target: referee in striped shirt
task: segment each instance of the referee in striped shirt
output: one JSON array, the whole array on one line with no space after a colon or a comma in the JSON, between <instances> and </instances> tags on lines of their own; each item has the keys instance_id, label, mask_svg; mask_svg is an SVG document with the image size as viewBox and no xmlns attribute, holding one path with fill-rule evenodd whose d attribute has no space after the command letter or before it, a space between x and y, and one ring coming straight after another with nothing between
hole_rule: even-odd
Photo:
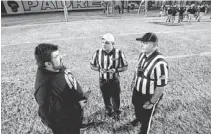
<instances>
[{"instance_id":1,"label":"referee in striped shirt","mask_svg":"<svg viewBox=\"0 0 211 134\"><path fill-rule=\"evenodd\" d=\"M120 89L119 72L123 72L123 71L127 70L128 64L124 55L122 51L118 49L114 48L114 44L115 40L113 35L109 33L106 33L102 38L102 48L96 51L94 54L90 63L91 65L91 69L99 72L99 77L100 87L105 105L106 113L109 116L115 115L113 116L117 119L119 119L120 109L119 111L120 105Z\"/></svg>"},{"instance_id":2,"label":"referee in striped shirt","mask_svg":"<svg viewBox=\"0 0 211 134\"><path fill-rule=\"evenodd\" d=\"M138 121L142 123L141 130L141 134L147 134L149 133L152 117L156 106L162 97L163 95L164 87L167 83L168 79L168 65L161 53L159 53L157 49L158 47L158 40L157 36L153 33L145 33L142 38L136 38L137 41L140 41L142 52L140 55L132 84L133 91L132 102L135 108L135 111L136 119L130 123L134 126L138 125Z\"/></svg>"}]
</instances>

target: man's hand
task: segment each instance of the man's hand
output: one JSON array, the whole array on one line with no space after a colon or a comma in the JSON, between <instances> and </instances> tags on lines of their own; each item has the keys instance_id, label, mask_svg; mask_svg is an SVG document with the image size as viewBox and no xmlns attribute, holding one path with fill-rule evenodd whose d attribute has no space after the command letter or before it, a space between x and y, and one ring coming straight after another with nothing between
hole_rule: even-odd
<instances>
[{"instance_id":1,"label":"man's hand","mask_svg":"<svg viewBox=\"0 0 211 134\"><path fill-rule=\"evenodd\" d=\"M84 95L88 100L89 96L90 95L92 91L90 90L86 92L85 91Z\"/></svg>"},{"instance_id":2,"label":"man's hand","mask_svg":"<svg viewBox=\"0 0 211 134\"><path fill-rule=\"evenodd\" d=\"M153 104L148 101L146 102L145 103L143 106L144 109L152 109L153 105Z\"/></svg>"},{"instance_id":3,"label":"man's hand","mask_svg":"<svg viewBox=\"0 0 211 134\"><path fill-rule=\"evenodd\" d=\"M101 68L100 71L102 74L106 73L107 71L105 69Z\"/></svg>"},{"instance_id":4,"label":"man's hand","mask_svg":"<svg viewBox=\"0 0 211 134\"><path fill-rule=\"evenodd\" d=\"M85 104L86 106L87 100L82 100L80 101L79 101L81 108L84 108Z\"/></svg>"},{"instance_id":5,"label":"man's hand","mask_svg":"<svg viewBox=\"0 0 211 134\"><path fill-rule=\"evenodd\" d=\"M114 69L110 69L106 72L112 73L115 73L116 71L116 69L112 68Z\"/></svg>"}]
</instances>

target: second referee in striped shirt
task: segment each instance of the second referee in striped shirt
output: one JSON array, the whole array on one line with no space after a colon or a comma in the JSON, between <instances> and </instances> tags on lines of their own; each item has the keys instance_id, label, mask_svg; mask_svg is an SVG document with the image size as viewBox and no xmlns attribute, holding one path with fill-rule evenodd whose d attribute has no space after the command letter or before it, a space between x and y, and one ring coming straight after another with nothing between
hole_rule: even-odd
<instances>
[{"instance_id":1,"label":"second referee in striped shirt","mask_svg":"<svg viewBox=\"0 0 211 134\"><path fill-rule=\"evenodd\" d=\"M115 40L113 35L109 33L106 33L102 38L102 48L96 51L93 56L91 62L90 62L92 70L99 71L99 75L100 79L99 78L100 83L100 87L102 94L105 106L106 112L106 114L110 116L114 115L115 119L119 119L120 109L119 111L120 105L120 89L119 72L123 72L123 71L127 70L128 64L124 55L122 51L118 49L114 48Z\"/></svg>"},{"instance_id":2,"label":"second referee in striped shirt","mask_svg":"<svg viewBox=\"0 0 211 134\"><path fill-rule=\"evenodd\" d=\"M168 64L165 59L165 58L158 50L158 40L157 36L153 33L145 33L142 38L136 38L136 40L140 42L141 49L142 53L140 54L136 70L134 76L132 87L133 91L132 102L134 106L136 119L131 122L132 125L135 126L139 124L140 121L141 123L141 133L139 134L149 134L152 119L155 109L162 97L163 96L164 88L167 84L168 80Z\"/></svg>"}]
</instances>

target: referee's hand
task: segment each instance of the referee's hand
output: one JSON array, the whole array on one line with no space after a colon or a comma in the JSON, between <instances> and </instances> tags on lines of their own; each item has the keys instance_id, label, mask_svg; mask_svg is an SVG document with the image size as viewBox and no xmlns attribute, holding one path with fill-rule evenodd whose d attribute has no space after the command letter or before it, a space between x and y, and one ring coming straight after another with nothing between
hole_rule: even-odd
<instances>
[{"instance_id":1,"label":"referee's hand","mask_svg":"<svg viewBox=\"0 0 211 134\"><path fill-rule=\"evenodd\" d=\"M102 68L101 67L100 72L103 74L107 72L107 70L106 70Z\"/></svg>"},{"instance_id":2,"label":"referee's hand","mask_svg":"<svg viewBox=\"0 0 211 134\"><path fill-rule=\"evenodd\" d=\"M109 69L107 72L111 73L115 73L116 71L114 68L113 69Z\"/></svg>"},{"instance_id":3,"label":"referee's hand","mask_svg":"<svg viewBox=\"0 0 211 134\"><path fill-rule=\"evenodd\" d=\"M87 100L83 100L79 101L81 108L84 108L87 102Z\"/></svg>"},{"instance_id":4,"label":"referee's hand","mask_svg":"<svg viewBox=\"0 0 211 134\"><path fill-rule=\"evenodd\" d=\"M152 109L153 105L153 104L148 101L146 102L145 103L143 106L144 109Z\"/></svg>"}]
</instances>

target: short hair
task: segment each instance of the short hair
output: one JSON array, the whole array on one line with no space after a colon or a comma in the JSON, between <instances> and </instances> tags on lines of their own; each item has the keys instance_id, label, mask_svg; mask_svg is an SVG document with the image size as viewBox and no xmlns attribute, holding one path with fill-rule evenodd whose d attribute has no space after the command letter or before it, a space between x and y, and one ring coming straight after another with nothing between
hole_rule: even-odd
<instances>
[{"instance_id":1,"label":"short hair","mask_svg":"<svg viewBox=\"0 0 211 134\"><path fill-rule=\"evenodd\" d=\"M51 62L51 53L58 50L58 46L53 44L47 43L43 43L39 44L35 49L35 52L34 53L37 65L39 68L45 68L46 66L45 67L45 62Z\"/></svg>"}]
</instances>

